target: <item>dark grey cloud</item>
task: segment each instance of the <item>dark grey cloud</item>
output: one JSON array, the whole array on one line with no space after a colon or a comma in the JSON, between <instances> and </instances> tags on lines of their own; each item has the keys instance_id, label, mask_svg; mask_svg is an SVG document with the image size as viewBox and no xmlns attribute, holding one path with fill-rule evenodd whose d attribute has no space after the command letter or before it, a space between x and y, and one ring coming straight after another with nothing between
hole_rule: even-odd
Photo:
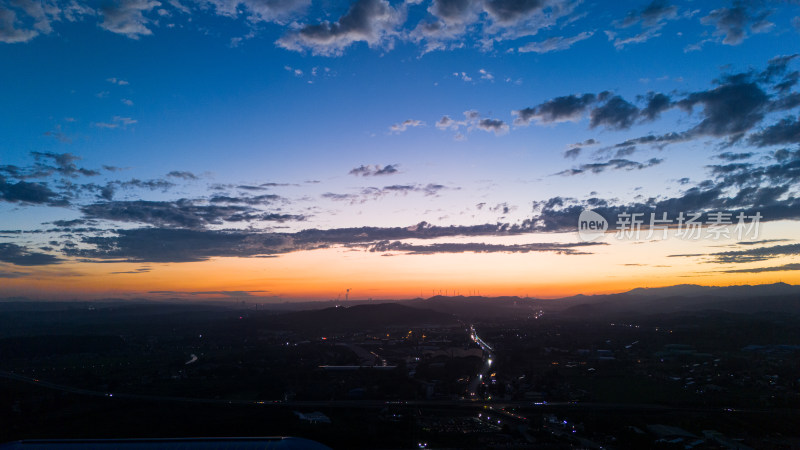
<instances>
[{"instance_id":1,"label":"dark grey cloud","mask_svg":"<svg viewBox=\"0 0 800 450\"><path fill-rule=\"evenodd\" d=\"M638 162L625 159L613 159L604 162L590 163L582 164L576 168L565 170L558 173L556 175L574 176L589 172L594 173L600 173L609 170L640 170L658 165L663 162L663 159L653 158L645 162Z\"/></svg>"},{"instance_id":2,"label":"dark grey cloud","mask_svg":"<svg viewBox=\"0 0 800 450\"><path fill-rule=\"evenodd\" d=\"M88 261L169 262L184 262L201 261L214 257L258 257L273 256L297 251L321 249L337 246L353 246L360 243L362 248L379 242L412 239L428 239L464 236L507 236L533 232L532 222L525 221L520 224L486 224L467 226L435 226L425 222L407 227L368 227L328 229L308 229L292 233L277 233L237 230L224 231L201 229L145 228L115 230L113 236L83 236L81 245L63 249L65 255Z\"/></svg>"},{"instance_id":3,"label":"dark grey cloud","mask_svg":"<svg viewBox=\"0 0 800 450\"><path fill-rule=\"evenodd\" d=\"M509 127L504 121L497 119L483 118L477 121L477 126L478 128L489 132L493 132L497 135L508 133Z\"/></svg>"},{"instance_id":4,"label":"dark grey cloud","mask_svg":"<svg viewBox=\"0 0 800 450\"><path fill-rule=\"evenodd\" d=\"M713 10L706 16L700 19L702 24L715 27L714 35L718 37L722 38L722 43L728 45L739 45L747 38L749 34L767 31L774 25L767 20L773 11L768 9L754 9L758 2L736 2L732 8L721 8Z\"/></svg>"},{"instance_id":5,"label":"dark grey cloud","mask_svg":"<svg viewBox=\"0 0 800 450\"><path fill-rule=\"evenodd\" d=\"M633 35L620 35L620 31L611 31L609 30L605 32L611 42L612 41L615 48L620 49L630 44L645 42L655 37L660 36L660 31L668 21L678 18L678 8L664 1L656 0L641 9L632 10L622 19L613 23L617 29L624 29L639 25L639 32Z\"/></svg>"},{"instance_id":6,"label":"dark grey cloud","mask_svg":"<svg viewBox=\"0 0 800 450\"><path fill-rule=\"evenodd\" d=\"M646 101L646 106L641 111L641 116L646 120L652 121L658 119L661 113L669 109L674 105L670 97L662 93L648 92L644 98Z\"/></svg>"},{"instance_id":7,"label":"dark grey cloud","mask_svg":"<svg viewBox=\"0 0 800 450\"><path fill-rule=\"evenodd\" d=\"M112 200L118 189L145 189L153 191L158 190L165 192L176 185L169 181L161 179L142 180L134 178L126 181L119 180L109 181L103 186L91 184L82 186L85 189L95 191L100 199Z\"/></svg>"},{"instance_id":8,"label":"dark grey cloud","mask_svg":"<svg viewBox=\"0 0 800 450\"><path fill-rule=\"evenodd\" d=\"M72 178L76 178L80 176L96 176L100 174L98 171L77 166L75 162L80 160L81 158L70 153L65 153L43 152L34 151L30 153L34 158L34 164L29 166L21 167L10 165L4 165L0 166L0 173L4 173L8 176L19 180L32 179L41 179L56 175Z\"/></svg>"},{"instance_id":9,"label":"dark grey cloud","mask_svg":"<svg viewBox=\"0 0 800 450\"><path fill-rule=\"evenodd\" d=\"M123 222L144 223L159 226L171 226L185 228L200 228L214 224L221 224L225 221L239 214L248 213L252 211L249 207L236 206L198 205L189 200L182 199L174 202L160 201L112 201L96 203L83 206L79 208L86 218Z\"/></svg>"},{"instance_id":10,"label":"dark grey cloud","mask_svg":"<svg viewBox=\"0 0 800 450\"><path fill-rule=\"evenodd\" d=\"M750 216L761 214L761 221L800 220L800 201L790 189L800 184L800 151L776 152L776 164L758 165L751 163L735 163L707 166L714 180L706 180L674 197L662 198L649 198L643 201L621 204L594 197L584 201L559 197L554 197L548 200L534 203L534 228L544 231L559 231L574 230L581 211L587 208L593 209L607 219L616 217L623 212L644 213L647 218L649 213L668 213L669 217L677 217L679 213L719 211L730 212L735 218L740 212ZM572 170L581 173L579 168Z\"/></svg>"},{"instance_id":11,"label":"dark grey cloud","mask_svg":"<svg viewBox=\"0 0 800 450\"><path fill-rule=\"evenodd\" d=\"M789 263L780 266L760 267L756 268L736 269L732 269L719 271L725 273L758 273L769 272L792 271L800 271L800 263Z\"/></svg>"},{"instance_id":12,"label":"dark grey cloud","mask_svg":"<svg viewBox=\"0 0 800 450\"><path fill-rule=\"evenodd\" d=\"M774 57L769 60L766 69L759 74L758 80L765 83L773 83L775 80L780 78L779 83L775 86L779 90L784 90L793 86L793 84L797 82L797 71L787 74L789 65L792 61L800 56L800 54L792 54L790 55L783 55ZM789 85L784 84L788 81L792 81L795 82Z\"/></svg>"},{"instance_id":13,"label":"dark grey cloud","mask_svg":"<svg viewBox=\"0 0 800 450\"><path fill-rule=\"evenodd\" d=\"M564 153L564 158L575 158L581 154L583 147L591 146L599 144L599 142L593 138L591 138L581 142L575 143L570 145L568 149Z\"/></svg>"},{"instance_id":14,"label":"dark grey cloud","mask_svg":"<svg viewBox=\"0 0 800 450\"><path fill-rule=\"evenodd\" d=\"M579 255L592 254L580 249L597 245L603 245L603 243L543 243L521 244L500 244L474 243L449 243L415 244L406 243L399 241L382 241L366 246L370 252L388 253L393 252L417 255L425 255L441 253L516 253L549 252L566 255Z\"/></svg>"},{"instance_id":15,"label":"dark grey cloud","mask_svg":"<svg viewBox=\"0 0 800 450\"><path fill-rule=\"evenodd\" d=\"M715 158L730 162L748 159L754 156L756 153L749 152L739 153L725 152L714 156Z\"/></svg>"},{"instance_id":16,"label":"dark grey cloud","mask_svg":"<svg viewBox=\"0 0 800 450\"><path fill-rule=\"evenodd\" d=\"M594 128L601 125L607 128L622 130L630 128L638 117L640 112L636 106L628 102L619 96L613 96L602 105L593 109L590 114L590 127Z\"/></svg>"},{"instance_id":17,"label":"dark grey cloud","mask_svg":"<svg viewBox=\"0 0 800 450\"><path fill-rule=\"evenodd\" d=\"M346 194L326 192L321 195L321 197L330 200L347 202L354 204L364 203L371 200L378 200L390 194L397 195L406 195L412 193L420 193L426 196L435 196L444 190L451 189L444 185L432 183L426 184L402 184L390 185L382 187L369 187L363 188L357 193L350 193Z\"/></svg>"},{"instance_id":18,"label":"dark grey cloud","mask_svg":"<svg viewBox=\"0 0 800 450\"><path fill-rule=\"evenodd\" d=\"M351 170L349 172L350 175L361 176L376 176L389 175L393 174L398 173L399 164L390 164L385 166L377 165L362 165Z\"/></svg>"},{"instance_id":19,"label":"dark grey cloud","mask_svg":"<svg viewBox=\"0 0 800 450\"><path fill-rule=\"evenodd\" d=\"M266 239L260 240L250 233L244 232L232 232L162 228L142 228L129 230L118 230L115 236L87 236L82 239L83 244L91 248L79 247L68 248L63 251L67 256L96 261L106 260L136 262L189 262L202 261L214 257L255 256L259 254L274 252L280 243L275 240Z\"/></svg>"},{"instance_id":20,"label":"dark grey cloud","mask_svg":"<svg viewBox=\"0 0 800 450\"><path fill-rule=\"evenodd\" d=\"M800 107L800 93L780 89L769 83L786 76L789 64L796 59L795 55L772 58L765 69L760 72L752 71L741 73L726 74L714 81L715 86L709 89L680 95L651 92L636 98L641 107L607 91L596 94L570 95L555 98L533 107L512 111L515 116L514 125L525 126L534 120L542 124L579 120L590 110L590 129L601 126L614 130L628 129L634 125L656 120L666 111L676 107L689 115L698 114L700 121L688 130L658 135L650 135L633 138L604 149L616 151L616 157L624 157L633 153L639 145L648 145L661 149L670 144L708 137L726 139L722 145L728 146L739 141L761 123L768 113L789 110ZM751 143L771 142L780 143L796 142L795 133L796 120L790 117L761 134L752 137ZM575 157L581 152L573 148L566 156ZM446 117L447 123L436 124L440 127L450 126L454 122ZM800 72L795 76L800 79Z\"/></svg>"},{"instance_id":21,"label":"dark grey cloud","mask_svg":"<svg viewBox=\"0 0 800 450\"><path fill-rule=\"evenodd\" d=\"M12 243L0 243L0 261L20 266L38 266L58 264L63 261L59 258L50 254L30 251L26 248Z\"/></svg>"},{"instance_id":22,"label":"dark grey cloud","mask_svg":"<svg viewBox=\"0 0 800 450\"><path fill-rule=\"evenodd\" d=\"M624 18L616 24L621 28L626 28L634 25L640 23L648 27L655 26L664 21L677 17L677 7L661 0L654 0L641 10L630 10Z\"/></svg>"},{"instance_id":23,"label":"dark grey cloud","mask_svg":"<svg viewBox=\"0 0 800 450\"><path fill-rule=\"evenodd\" d=\"M64 198L57 193L53 191L44 183L20 181L16 182L8 182L4 177L0 176L0 201L4 201L13 203L36 204L49 204L55 206L64 206L68 203Z\"/></svg>"},{"instance_id":24,"label":"dark grey cloud","mask_svg":"<svg viewBox=\"0 0 800 450\"><path fill-rule=\"evenodd\" d=\"M290 31L278 40L276 44L288 50L301 51L309 50L314 54L331 56L340 54L348 47L357 42L363 42L372 47L381 47L390 46L392 37L396 34L396 30L405 19L405 12L394 8L385 0L356 0L345 14L335 23L325 22L314 25L306 25L296 30Z\"/></svg>"},{"instance_id":25,"label":"dark grey cloud","mask_svg":"<svg viewBox=\"0 0 800 450\"><path fill-rule=\"evenodd\" d=\"M83 225L89 223L89 221L82 219L74 219L72 220L57 220L52 222L52 224L58 227L73 227L79 225Z\"/></svg>"},{"instance_id":26,"label":"dark grey cloud","mask_svg":"<svg viewBox=\"0 0 800 450\"><path fill-rule=\"evenodd\" d=\"M495 42L536 35L540 30L552 27L562 18L569 17L580 2L575 0L433 0L428 8L430 18L424 18L409 34L409 39L423 47L423 54L431 51L460 48L470 44L484 49L491 48ZM541 43L532 43L520 48L520 51L537 51L544 52L566 48L574 43L587 37L584 32L575 37L553 38ZM405 2L411 4L418 2Z\"/></svg>"},{"instance_id":27,"label":"dark grey cloud","mask_svg":"<svg viewBox=\"0 0 800 450\"><path fill-rule=\"evenodd\" d=\"M690 112L696 106L702 106L702 121L687 133L693 136L731 137L734 141L751 129L763 119L769 105L769 97L757 84L742 77L734 76L727 82L711 90L696 92L677 102L678 106Z\"/></svg>"},{"instance_id":28,"label":"dark grey cloud","mask_svg":"<svg viewBox=\"0 0 800 450\"><path fill-rule=\"evenodd\" d=\"M432 14L446 24L450 26L474 21L477 17L482 2L479 0L433 0L428 10Z\"/></svg>"},{"instance_id":29,"label":"dark grey cloud","mask_svg":"<svg viewBox=\"0 0 800 450\"><path fill-rule=\"evenodd\" d=\"M185 180L195 180L199 178L196 175L191 172L187 171L172 171L167 174L167 177L177 178Z\"/></svg>"},{"instance_id":30,"label":"dark grey cloud","mask_svg":"<svg viewBox=\"0 0 800 450\"><path fill-rule=\"evenodd\" d=\"M574 95L558 97L533 107L529 107L513 112L516 117L514 124L518 126L528 125L534 119L543 124L568 121L578 121L592 104L597 100L597 96L593 94Z\"/></svg>"},{"instance_id":31,"label":"dark grey cloud","mask_svg":"<svg viewBox=\"0 0 800 450\"><path fill-rule=\"evenodd\" d=\"M151 271L151 267L142 267L140 268L128 271L121 271L111 272L109 273L113 275L116 274L136 274L147 273Z\"/></svg>"},{"instance_id":32,"label":"dark grey cloud","mask_svg":"<svg viewBox=\"0 0 800 450\"><path fill-rule=\"evenodd\" d=\"M711 259L711 262L720 263L743 263L756 262L784 256L795 256L800 255L800 244L788 244L768 247L759 247L742 250L712 253L708 255Z\"/></svg>"},{"instance_id":33,"label":"dark grey cloud","mask_svg":"<svg viewBox=\"0 0 800 450\"><path fill-rule=\"evenodd\" d=\"M227 195L218 195L212 196L209 200L210 203L215 204L236 204L259 205L265 205L284 200L282 196L275 194L261 194L263 195L251 196L244 195L235 197Z\"/></svg>"},{"instance_id":34,"label":"dark grey cloud","mask_svg":"<svg viewBox=\"0 0 800 450\"><path fill-rule=\"evenodd\" d=\"M800 144L800 122L797 117L787 116L776 124L769 126L762 130L749 136L747 141L752 145L762 147L774 145L791 144Z\"/></svg>"},{"instance_id":35,"label":"dark grey cloud","mask_svg":"<svg viewBox=\"0 0 800 450\"><path fill-rule=\"evenodd\" d=\"M303 215L286 214L274 213L264 213L256 216L258 220L273 222L279 222L281 223L291 221L305 221L306 217Z\"/></svg>"}]
</instances>

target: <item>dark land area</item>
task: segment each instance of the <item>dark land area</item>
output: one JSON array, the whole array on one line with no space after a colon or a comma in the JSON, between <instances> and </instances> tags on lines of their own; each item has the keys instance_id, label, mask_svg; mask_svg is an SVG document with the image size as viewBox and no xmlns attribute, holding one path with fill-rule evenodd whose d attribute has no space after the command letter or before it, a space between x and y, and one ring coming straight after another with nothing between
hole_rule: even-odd
<instances>
[{"instance_id":1,"label":"dark land area","mask_svg":"<svg viewBox=\"0 0 800 450\"><path fill-rule=\"evenodd\" d=\"M299 436L336 448L609 448L788 449L800 447L800 286L776 285L712 288L687 285L600 296L581 296L552 300L510 297L435 297L411 300L284 303L260 303L254 298L202 304L145 301L41 302L22 299L0 300L0 442L39 438L115 438L229 436Z\"/></svg>"}]
</instances>

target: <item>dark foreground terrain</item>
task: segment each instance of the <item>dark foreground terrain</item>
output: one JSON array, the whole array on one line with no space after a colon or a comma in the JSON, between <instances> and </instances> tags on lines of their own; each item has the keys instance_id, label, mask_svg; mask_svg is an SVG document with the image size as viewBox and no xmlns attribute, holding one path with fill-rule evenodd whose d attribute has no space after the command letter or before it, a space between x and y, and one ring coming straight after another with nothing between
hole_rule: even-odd
<instances>
[{"instance_id":1,"label":"dark foreground terrain","mask_svg":"<svg viewBox=\"0 0 800 450\"><path fill-rule=\"evenodd\" d=\"M309 438L335 448L783 448L800 448L800 294L794 286L777 286L716 291L687 287L632 292L620 295L553 300L445 297L381 303L355 302L282 305L195 305L142 302L0 302L0 442L38 438L88 438L288 435Z\"/></svg>"}]
</instances>

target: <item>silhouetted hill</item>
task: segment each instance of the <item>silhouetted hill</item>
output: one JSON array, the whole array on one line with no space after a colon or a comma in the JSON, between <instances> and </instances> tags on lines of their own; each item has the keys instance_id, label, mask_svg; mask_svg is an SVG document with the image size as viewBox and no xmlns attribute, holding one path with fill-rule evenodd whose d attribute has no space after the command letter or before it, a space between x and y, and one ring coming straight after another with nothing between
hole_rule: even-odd
<instances>
[{"instance_id":1,"label":"silhouetted hill","mask_svg":"<svg viewBox=\"0 0 800 450\"><path fill-rule=\"evenodd\" d=\"M604 316L626 314L651 314L690 311L715 310L736 313L776 312L790 314L800 314L800 286L779 283L770 285L714 287L683 285L649 289L641 288L619 294L603 295L578 298L574 297L557 300L557 304L563 307L559 312L566 316Z\"/></svg>"}]
</instances>

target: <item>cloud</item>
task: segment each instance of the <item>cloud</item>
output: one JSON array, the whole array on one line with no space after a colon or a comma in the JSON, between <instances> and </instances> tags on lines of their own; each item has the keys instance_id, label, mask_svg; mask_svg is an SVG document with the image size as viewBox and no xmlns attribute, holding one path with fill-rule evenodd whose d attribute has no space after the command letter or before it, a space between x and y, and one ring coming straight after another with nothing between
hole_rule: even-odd
<instances>
[{"instance_id":1,"label":"cloud","mask_svg":"<svg viewBox=\"0 0 800 450\"><path fill-rule=\"evenodd\" d=\"M19 266L37 266L57 264L63 260L49 254L29 251L27 248L11 243L0 243L0 261L13 264Z\"/></svg>"},{"instance_id":2,"label":"cloud","mask_svg":"<svg viewBox=\"0 0 800 450\"><path fill-rule=\"evenodd\" d=\"M104 186L93 185L84 185L84 187L90 190L96 191L99 198L111 200L118 189L142 189L166 191L176 185L166 180L157 179L149 180L140 180L135 178L127 181L116 180L107 182Z\"/></svg>"},{"instance_id":3,"label":"cloud","mask_svg":"<svg viewBox=\"0 0 800 450\"><path fill-rule=\"evenodd\" d=\"M390 132L398 134L404 132L410 127L416 127L423 126L426 124L419 120L408 119L400 123L395 124L390 127Z\"/></svg>"},{"instance_id":4,"label":"cloud","mask_svg":"<svg viewBox=\"0 0 800 450\"><path fill-rule=\"evenodd\" d=\"M116 274L136 274L147 273L151 271L151 267L142 267L140 268L128 271L121 271L111 272L109 273L113 275Z\"/></svg>"},{"instance_id":5,"label":"cloud","mask_svg":"<svg viewBox=\"0 0 800 450\"><path fill-rule=\"evenodd\" d=\"M497 119L482 118L478 121L476 127L485 131L493 132L498 135L506 134L509 130L509 126L504 121Z\"/></svg>"},{"instance_id":6,"label":"cloud","mask_svg":"<svg viewBox=\"0 0 800 450\"><path fill-rule=\"evenodd\" d=\"M198 178L196 175L191 172L187 171L172 171L167 174L167 177L177 178L185 180L197 180Z\"/></svg>"},{"instance_id":7,"label":"cloud","mask_svg":"<svg viewBox=\"0 0 800 450\"><path fill-rule=\"evenodd\" d=\"M293 233L276 233L247 230L225 230L154 228L118 229L110 236L86 236L82 238L82 245L63 249L65 255L89 262L117 261L140 262L186 262L201 261L216 257L257 257L272 256L293 252L329 248L333 246L359 247L366 248L379 242L412 239L430 239L463 236L505 236L529 233L533 230L529 221L518 224L487 224L464 226L435 226L423 221L415 225L406 227L365 227L326 229L307 229ZM581 244L549 244L562 246L564 251ZM551 249L542 251L560 251L555 246Z\"/></svg>"},{"instance_id":8,"label":"cloud","mask_svg":"<svg viewBox=\"0 0 800 450\"><path fill-rule=\"evenodd\" d=\"M645 107L640 112L644 120L654 121L659 118L661 113L669 109L674 106L674 104L669 96L661 93L649 92L643 98L647 102Z\"/></svg>"},{"instance_id":9,"label":"cloud","mask_svg":"<svg viewBox=\"0 0 800 450\"><path fill-rule=\"evenodd\" d=\"M788 116L773 125L767 127L759 132L753 134L748 137L748 142L752 145L759 147L784 144L793 144L800 143L800 122L796 117Z\"/></svg>"},{"instance_id":10,"label":"cloud","mask_svg":"<svg viewBox=\"0 0 800 450\"><path fill-rule=\"evenodd\" d=\"M554 26L561 18L569 16L580 2L571 0L434 0L428 9L431 17L421 20L408 36L409 40L423 46L422 54L433 51L460 48L471 45L487 50L491 49L495 42L516 39L537 34L540 30Z\"/></svg>"},{"instance_id":11,"label":"cloud","mask_svg":"<svg viewBox=\"0 0 800 450\"><path fill-rule=\"evenodd\" d=\"M25 29L17 27L19 23L16 12L1 5L0 6L0 42L9 43L23 43L31 40L40 34L36 29Z\"/></svg>"},{"instance_id":12,"label":"cloud","mask_svg":"<svg viewBox=\"0 0 800 450\"><path fill-rule=\"evenodd\" d=\"M739 153L725 152L715 156L715 158L730 162L748 159L755 155L753 152Z\"/></svg>"},{"instance_id":13,"label":"cloud","mask_svg":"<svg viewBox=\"0 0 800 450\"><path fill-rule=\"evenodd\" d=\"M761 33L768 31L775 25L766 19L771 15L772 11L767 9L755 10L750 10L747 3L737 3L733 8L721 8L713 10L706 16L700 19L702 24L715 27L714 36L721 37L723 44L733 46L741 44L748 36L748 34Z\"/></svg>"},{"instance_id":14,"label":"cloud","mask_svg":"<svg viewBox=\"0 0 800 450\"><path fill-rule=\"evenodd\" d=\"M335 23L325 22L314 25L306 25L296 30L292 30L276 41L277 45L288 50L299 51L307 50L316 55L333 56L341 55L347 47L357 42L364 42L372 48L379 47L391 47L391 38L397 34L396 30L405 19L405 11L401 9L395 9L385 0L356 0L345 14Z\"/></svg>"},{"instance_id":15,"label":"cloud","mask_svg":"<svg viewBox=\"0 0 800 450\"><path fill-rule=\"evenodd\" d=\"M461 121L452 120L449 116L444 116L434 125L441 130L453 130L458 131L461 127L465 127L467 132L477 129L489 132L494 132L496 136L506 134L509 130L509 126L503 121L499 119L482 118L479 112L475 110L469 110L464 112L465 119ZM463 139L463 134L459 133L457 135L461 135Z\"/></svg>"},{"instance_id":16,"label":"cloud","mask_svg":"<svg viewBox=\"0 0 800 450\"><path fill-rule=\"evenodd\" d=\"M572 176L582 174L587 172L596 173L601 173L607 170L640 170L658 165L663 162L663 159L652 158L644 163L623 159L613 159L605 162L581 164L579 167L565 170L556 174L557 175L561 175Z\"/></svg>"},{"instance_id":17,"label":"cloud","mask_svg":"<svg viewBox=\"0 0 800 450\"><path fill-rule=\"evenodd\" d=\"M649 3L643 10L633 10L628 13L625 18L615 24L620 28L627 28L640 23L645 27L651 27L656 26L665 21L673 19L677 17L677 7L668 4L668 2L660 0L656 0Z\"/></svg>"},{"instance_id":18,"label":"cloud","mask_svg":"<svg viewBox=\"0 0 800 450\"><path fill-rule=\"evenodd\" d=\"M99 128L114 129L120 127L125 128L130 125L136 124L138 121L129 117L118 116L114 116L111 122L101 122L93 123L94 126Z\"/></svg>"},{"instance_id":19,"label":"cloud","mask_svg":"<svg viewBox=\"0 0 800 450\"><path fill-rule=\"evenodd\" d=\"M632 138L610 147L617 150L617 156L625 156L635 151L637 145L644 144L655 146L660 149L670 144L708 137L726 139L721 145L728 146L739 141L763 121L768 113L794 109L800 106L800 93L792 92L790 88L800 80L800 71L789 71L788 65L798 56L788 55L772 58L763 72L750 71L742 73L725 74L713 81L715 86L709 89L672 96L651 91L644 95L636 96L641 107L607 91L596 94L576 94L554 98L535 106L513 111L515 126L527 126L533 121L544 124L581 120L588 110L590 117L589 128L601 126L614 130L625 130L635 125L656 120L666 111L676 107L689 116L697 115L701 120L688 130L657 135L650 135ZM768 142L791 143L794 138L796 120L791 117L752 137L750 143L764 145ZM445 116L436 126L440 128L456 128L461 124ZM569 154L571 158L581 151L572 149Z\"/></svg>"},{"instance_id":20,"label":"cloud","mask_svg":"<svg viewBox=\"0 0 800 450\"><path fill-rule=\"evenodd\" d=\"M699 105L703 107L702 114L703 120L689 131L689 135L698 136L729 137L736 141L741 135L751 129L763 119L769 105L769 96L755 83L741 76L734 76L727 82L711 90L691 93L685 98L677 102L678 106L690 112L694 107Z\"/></svg>"},{"instance_id":21,"label":"cloud","mask_svg":"<svg viewBox=\"0 0 800 450\"><path fill-rule=\"evenodd\" d=\"M25 277L30 275L30 273L15 271L0 270L0 279L9 279L20 278Z\"/></svg>"},{"instance_id":22,"label":"cloud","mask_svg":"<svg viewBox=\"0 0 800 450\"><path fill-rule=\"evenodd\" d=\"M69 153L64 153L42 152L34 151L30 153L34 156L36 163L36 170L41 174L47 173L48 175L52 173L57 173L64 176L72 177L76 177L80 175L87 176L96 176L100 174L98 171L84 168L80 168L74 163L82 158ZM53 165L47 165L47 160Z\"/></svg>"},{"instance_id":23,"label":"cloud","mask_svg":"<svg viewBox=\"0 0 800 450\"><path fill-rule=\"evenodd\" d=\"M540 29L553 25L556 20L571 13L578 2L559 0L484 0L484 9L492 19L496 28L500 27L511 28L512 32L508 33L509 37L535 34Z\"/></svg>"},{"instance_id":24,"label":"cloud","mask_svg":"<svg viewBox=\"0 0 800 450\"><path fill-rule=\"evenodd\" d=\"M760 247L743 250L712 253L707 256L711 256L711 262L720 263L743 263L756 262L784 256L795 256L800 255L800 244L788 244L768 247Z\"/></svg>"},{"instance_id":25,"label":"cloud","mask_svg":"<svg viewBox=\"0 0 800 450\"><path fill-rule=\"evenodd\" d=\"M156 226L169 226L185 228L200 228L214 224L220 224L227 220L236 221L236 216L253 211L249 208L241 206L198 205L188 200L183 199L172 202L135 200L131 201L112 201L96 203L83 206L79 208L86 218L125 222L144 223Z\"/></svg>"},{"instance_id":26,"label":"cloud","mask_svg":"<svg viewBox=\"0 0 800 450\"><path fill-rule=\"evenodd\" d=\"M478 19L478 15L481 7L481 1L471 0L433 0L428 10L433 15L439 19L447 26L460 25L473 22Z\"/></svg>"},{"instance_id":27,"label":"cloud","mask_svg":"<svg viewBox=\"0 0 800 450\"><path fill-rule=\"evenodd\" d=\"M100 27L111 32L125 35L130 38L137 39L141 36L151 35L152 31L147 27L152 21L145 16L145 14L162 5L160 2L153 0L115 0L117 1L105 7L101 8L101 14L103 18Z\"/></svg>"},{"instance_id":28,"label":"cloud","mask_svg":"<svg viewBox=\"0 0 800 450\"><path fill-rule=\"evenodd\" d=\"M212 6L218 15L235 18L241 15L245 17L250 23L265 22L269 22L284 23L301 12L307 9L311 4L311 0L204 0L200 0L201 3ZM185 12L189 13L188 9Z\"/></svg>"},{"instance_id":29,"label":"cloud","mask_svg":"<svg viewBox=\"0 0 800 450\"><path fill-rule=\"evenodd\" d=\"M263 195L251 196L244 196L232 197L225 195L218 195L212 196L209 200L210 203L217 204L237 204L260 205L266 205L284 198L275 194L261 194Z\"/></svg>"},{"instance_id":30,"label":"cloud","mask_svg":"<svg viewBox=\"0 0 800 450\"><path fill-rule=\"evenodd\" d=\"M593 109L590 114L590 127L594 128L601 125L611 129L618 129L622 130L630 128L638 117L640 112L637 107L618 96L613 96L606 103Z\"/></svg>"},{"instance_id":31,"label":"cloud","mask_svg":"<svg viewBox=\"0 0 800 450\"><path fill-rule=\"evenodd\" d=\"M764 267L741 269L732 269L719 271L725 273L759 273L768 272L791 271L796 271L800 270L800 264L796 263L790 263L779 266Z\"/></svg>"},{"instance_id":32,"label":"cloud","mask_svg":"<svg viewBox=\"0 0 800 450\"><path fill-rule=\"evenodd\" d=\"M599 144L593 137L582 142L580 142L569 145L568 149L564 153L564 158L575 158L579 156L582 151L583 147L591 146Z\"/></svg>"},{"instance_id":33,"label":"cloud","mask_svg":"<svg viewBox=\"0 0 800 450\"><path fill-rule=\"evenodd\" d=\"M367 251L385 253L392 252L416 255L424 255L444 253L516 253L549 252L565 255L585 255L590 253L579 249L596 245L603 245L603 243L543 243L521 244L498 244L476 243L450 243L416 244L406 243L399 241L382 241L367 245Z\"/></svg>"},{"instance_id":34,"label":"cloud","mask_svg":"<svg viewBox=\"0 0 800 450\"><path fill-rule=\"evenodd\" d=\"M594 32L590 31L584 31L573 37L564 37L560 36L556 37L552 37L540 42L530 42L518 48L519 53L525 53L532 52L540 54L569 49L573 45L578 42L585 40L593 36Z\"/></svg>"},{"instance_id":35,"label":"cloud","mask_svg":"<svg viewBox=\"0 0 800 450\"><path fill-rule=\"evenodd\" d=\"M678 10L674 5L669 5L666 1L656 0L648 4L643 10L632 10L621 20L614 23L617 29L625 29L636 25L640 25L640 32L632 36L624 37L619 36L619 32L611 31L606 31L605 33L616 49L620 49L629 44L638 43L642 43L660 35L660 31L668 21L676 19Z\"/></svg>"},{"instance_id":36,"label":"cloud","mask_svg":"<svg viewBox=\"0 0 800 450\"><path fill-rule=\"evenodd\" d=\"M113 77L106 79L107 82L118 85L123 86L129 85L129 82L125 80L116 78L117 77Z\"/></svg>"},{"instance_id":37,"label":"cloud","mask_svg":"<svg viewBox=\"0 0 800 450\"><path fill-rule=\"evenodd\" d=\"M460 126L458 122L445 115L436 123L436 127L443 130L452 129L456 129Z\"/></svg>"},{"instance_id":38,"label":"cloud","mask_svg":"<svg viewBox=\"0 0 800 450\"><path fill-rule=\"evenodd\" d=\"M720 166L707 166L714 179L704 181L674 197L653 197L637 202L624 203L593 197L583 201L561 197L556 197L534 203L533 228L543 231L562 231L573 230L582 209L592 209L608 219L616 217L623 212L652 213L667 213L674 219L679 213L719 211L730 212L734 217L740 213L750 216L761 214L761 221L800 220L800 199L790 191L795 186L800 185L800 151L778 150L775 154L776 163L762 166L748 163L733 163ZM581 173L582 167L562 172L567 176ZM594 166L590 164L582 169L591 171ZM601 170L609 168L601 166ZM621 168L627 167L627 162Z\"/></svg>"},{"instance_id":39,"label":"cloud","mask_svg":"<svg viewBox=\"0 0 800 450\"><path fill-rule=\"evenodd\" d=\"M341 194L329 192L322 194L322 198L337 201L345 201L354 204L364 203L370 200L378 200L388 195L406 195L410 193L421 193L427 196L436 196L443 190L449 189L446 186L429 182L428 184L400 184L385 186L380 188L376 187L368 187L361 189L359 193L355 194Z\"/></svg>"},{"instance_id":40,"label":"cloud","mask_svg":"<svg viewBox=\"0 0 800 450\"><path fill-rule=\"evenodd\" d=\"M62 2L46 2L34 0L15 0L0 4L0 42L9 43L22 43L27 42L41 34L49 34L53 32L52 23L63 20L72 22L77 20L79 16L95 14L94 10L76 1Z\"/></svg>"},{"instance_id":41,"label":"cloud","mask_svg":"<svg viewBox=\"0 0 800 450\"><path fill-rule=\"evenodd\" d=\"M42 183L37 183L22 181L14 183L6 181L4 177L0 176L0 201L4 201L13 203L36 204L46 204L63 206L66 202L61 196Z\"/></svg>"},{"instance_id":42,"label":"cloud","mask_svg":"<svg viewBox=\"0 0 800 450\"><path fill-rule=\"evenodd\" d=\"M585 112L598 98L593 94L574 95L558 97L533 107L526 108L512 112L516 117L514 124L518 126L523 126L528 125L534 119L541 123L545 124L571 121L576 122L580 120Z\"/></svg>"},{"instance_id":43,"label":"cloud","mask_svg":"<svg viewBox=\"0 0 800 450\"><path fill-rule=\"evenodd\" d=\"M362 165L349 171L349 174L357 176L375 176L390 175L398 173L398 164L390 164L383 167L379 165Z\"/></svg>"}]
</instances>

